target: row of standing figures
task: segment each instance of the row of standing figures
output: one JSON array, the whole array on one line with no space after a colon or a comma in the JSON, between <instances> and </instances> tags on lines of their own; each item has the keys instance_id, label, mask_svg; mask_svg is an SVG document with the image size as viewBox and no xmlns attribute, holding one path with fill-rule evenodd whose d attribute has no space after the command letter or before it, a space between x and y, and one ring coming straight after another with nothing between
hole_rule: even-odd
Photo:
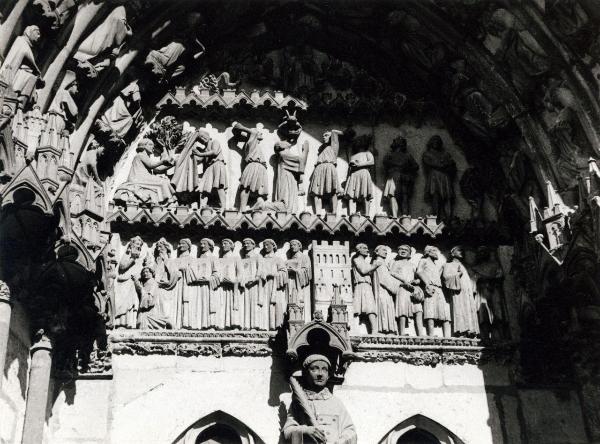
<instances>
[{"instance_id":1,"label":"row of standing figures","mask_svg":"<svg viewBox=\"0 0 600 444\"><path fill-rule=\"evenodd\" d=\"M218 141L201 129L186 134L176 149L177 156L164 147L159 151L151 139L141 139L127 181L117 189L115 197L125 192L143 202L149 200L144 194L148 188L156 190L156 203L174 204L181 196L192 193L200 193L200 206L206 206L211 196L216 196L219 208L226 208L226 192L229 186L228 171L223 149ZM302 128L294 116L288 115L278 129L279 141L275 143L275 185L272 202L267 200L270 190L267 171L267 160L260 146L263 135L261 131L245 127L237 122L233 122L234 150L242 140L243 167L239 185L241 211L254 210L265 210L299 213L300 196L304 194L303 184L309 145L305 140L301 147L298 141ZM356 214L359 204L363 205L364 215L369 215L374 194L374 187L371 172L376 160L370 148L372 137L365 135L356 137L349 135L346 139L352 139L352 153L349 159L349 172L343 190L338 176L337 167L340 139L345 134L337 130L324 132L322 143L318 149L316 163L308 185L308 194L313 198L315 214L323 214L326 205L335 215L338 207L338 196L348 199L348 214ZM427 173L425 195L432 205L432 211L442 217L451 216L454 197L453 183L457 165L444 147L441 137L435 135L429 141L421 161ZM383 162L386 179L383 196L389 200L392 217L410 213L409 203L419 166L408 150L406 137L397 136ZM164 175L172 167L174 172L170 178ZM152 154L161 156L157 161Z\"/></svg>"},{"instance_id":2,"label":"row of standing figures","mask_svg":"<svg viewBox=\"0 0 600 444\"><path fill-rule=\"evenodd\" d=\"M233 240L226 238L220 241L219 256L214 255L215 243L207 238L200 240L198 257L192 256L192 242L182 238L177 247L177 257L171 257L171 245L163 238L155 244L153 254L142 255L143 240L137 235L128 244L114 275L115 327L150 329L216 329L275 330L284 324L289 303L295 303L310 313L311 287L313 276L311 261L298 240L291 240L286 260L277 254L277 244L271 239L264 240L259 254L254 239L245 238L238 256ZM373 249L371 261L369 248L363 243L356 245L352 260L353 314L365 322L369 333L407 335L410 321L419 336L434 336L435 326L441 325L444 336L482 337L489 338L494 335L493 329L503 322L501 287L502 271L484 262L468 271L463 262L463 249L457 246L451 250L451 259L442 264L440 250L428 245L418 261L412 260L413 249L407 245L398 246L396 260L388 261L389 247L381 245Z\"/></svg>"}]
</instances>

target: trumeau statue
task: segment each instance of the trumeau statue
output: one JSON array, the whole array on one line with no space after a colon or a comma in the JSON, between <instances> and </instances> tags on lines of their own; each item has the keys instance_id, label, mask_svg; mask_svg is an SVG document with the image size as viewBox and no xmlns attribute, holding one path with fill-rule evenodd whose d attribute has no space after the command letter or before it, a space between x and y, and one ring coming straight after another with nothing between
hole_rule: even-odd
<instances>
[{"instance_id":1,"label":"trumeau statue","mask_svg":"<svg viewBox=\"0 0 600 444\"><path fill-rule=\"evenodd\" d=\"M464 255L462 248L457 246L451 250L451 254L452 260L443 265L442 270L442 278L444 287L446 288L451 298L452 318L452 326L454 335L459 336L475 336L479 334L479 327L472 283L468 273L461 261Z\"/></svg>"},{"instance_id":2,"label":"trumeau statue","mask_svg":"<svg viewBox=\"0 0 600 444\"><path fill-rule=\"evenodd\" d=\"M328 444L356 444L357 438L355 427L349 414L341 401L336 398L326 386L331 375L331 362L325 355L313 354L304 359L302 374L302 384L292 383L294 393L283 430L286 442L312 442Z\"/></svg>"},{"instance_id":3,"label":"trumeau statue","mask_svg":"<svg viewBox=\"0 0 600 444\"><path fill-rule=\"evenodd\" d=\"M359 316L363 315L367 317L368 325L368 333L373 334L378 331L377 322L377 306L373 292L372 279L371 274L380 264L368 264L367 259L369 252L368 245L360 243L355 246L356 253L352 259L352 277L354 286L353 295L353 304L354 314Z\"/></svg>"},{"instance_id":4,"label":"trumeau statue","mask_svg":"<svg viewBox=\"0 0 600 444\"><path fill-rule=\"evenodd\" d=\"M440 259L440 253L437 247L431 246L426 246L423 255L418 265L416 273L424 287L424 312L423 316L426 322L427 336L434 336L434 327L436 322L442 323L443 333L443 337L450 337L451 333L450 325L451 317L450 305L445 296L442 289Z\"/></svg>"},{"instance_id":5,"label":"trumeau statue","mask_svg":"<svg viewBox=\"0 0 600 444\"><path fill-rule=\"evenodd\" d=\"M337 170L337 160L339 149L339 137L344 133L334 129L323 134L323 142L318 150L316 165L312 175L308 191L309 195L313 196L316 214L321 214L323 209L323 199L326 198L330 200L331 204L331 213L337 214L338 196L341 192Z\"/></svg>"},{"instance_id":6,"label":"trumeau statue","mask_svg":"<svg viewBox=\"0 0 600 444\"><path fill-rule=\"evenodd\" d=\"M268 330L269 318L269 301L263 288L260 275L261 270L260 257L255 251L256 243L252 238L245 238L242 242L242 249L240 290L243 297L243 303L245 308L244 315L244 328L249 329Z\"/></svg>"},{"instance_id":7,"label":"trumeau statue","mask_svg":"<svg viewBox=\"0 0 600 444\"><path fill-rule=\"evenodd\" d=\"M33 45L37 43L41 37L40 28L34 24L25 28L23 35L16 38L5 58L0 69L0 80L5 81L10 89L16 93L19 99L19 104L22 108L26 105L33 93L36 87L43 86L43 81L39 79L41 74L33 53Z\"/></svg>"},{"instance_id":8,"label":"trumeau statue","mask_svg":"<svg viewBox=\"0 0 600 444\"><path fill-rule=\"evenodd\" d=\"M235 137L244 140L243 155L243 164L244 166L240 180L240 210L243 211L247 210L248 202L250 197L254 196L259 204L266 202L269 191L267 168L265 157L260 147L260 143L263 138L262 133L255 129L249 129L234 121L232 128Z\"/></svg>"},{"instance_id":9,"label":"trumeau statue","mask_svg":"<svg viewBox=\"0 0 600 444\"><path fill-rule=\"evenodd\" d=\"M283 259L275 255L277 248L275 241L271 239L267 239L263 241L263 249L262 253L263 257L260 262L260 274L262 282L262 290L269 302L269 330L275 330L283 324L284 316L287 306L287 295L288 271L285 263Z\"/></svg>"},{"instance_id":10,"label":"trumeau statue","mask_svg":"<svg viewBox=\"0 0 600 444\"><path fill-rule=\"evenodd\" d=\"M383 163L386 180L383 196L389 200L391 209L392 217L396 218L399 214L406 215L410 215L410 199L412 195L415 180L419 167L411 153L408 152L406 138L402 136L398 136L393 141L391 145L391 152L386 155Z\"/></svg>"},{"instance_id":11,"label":"trumeau statue","mask_svg":"<svg viewBox=\"0 0 600 444\"><path fill-rule=\"evenodd\" d=\"M159 161L151 158L155 151L154 143L149 139L142 139L138 144L127 181L118 187L115 193L115 198L120 198L121 194L129 196L134 196L141 202L164 203L170 203L176 200L174 193L175 191L168 178L156 175L156 173L162 173L167 171L173 164L173 159L169 157L167 153L163 152Z\"/></svg>"},{"instance_id":12,"label":"trumeau statue","mask_svg":"<svg viewBox=\"0 0 600 444\"><path fill-rule=\"evenodd\" d=\"M411 260L412 248L408 245L400 245L397 250L397 258L392 264L390 268L390 274L401 283L395 301L396 313L399 335L406 335L408 319L414 318L416 334L419 336L424 336L423 316L423 301L424 297L422 289L420 287L420 280L415 276L416 269L415 265Z\"/></svg>"},{"instance_id":13,"label":"trumeau statue","mask_svg":"<svg viewBox=\"0 0 600 444\"><path fill-rule=\"evenodd\" d=\"M425 151L422 157L422 161L426 175L425 198L430 201L433 213L442 218L447 218L453 216L453 208L455 196L454 187L454 181L456 173L456 164L449 153L445 150L443 142L440 136L434 135L429 140Z\"/></svg>"},{"instance_id":14,"label":"trumeau statue","mask_svg":"<svg viewBox=\"0 0 600 444\"><path fill-rule=\"evenodd\" d=\"M114 284L115 294L115 327L135 328L137 324L137 314L139 305L138 296L135 283L141 274L143 266L144 258L142 258L143 241L138 235L130 240L127 245L125 253L121 259L118 266L118 273Z\"/></svg>"},{"instance_id":15,"label":"trumeau statue","mask_svg":"<svg viewBox=\"0 0 600 444\"><path fill-rule=\"evenodd\" d=\"M372 277L373 285L373 290L378 307L378 331L382 333L398 333L394 300L396 298L400 288L400 282L391 275L386 260L388 252L388 248L384 245L379 245L373 250L374 256L373 265L377 265Z\"/></svg>"},{"instance_id":16,"label":"trumeau statue","mask_svg":"<svg viewBox=\"0 0 600 444\"><path fill-rule=\"evenodd\" d=\"M279 125L278 130L281 140L276 143L274 148L277 156L276 186L274 196L274 201L279 201L283 203L288 213L297 213L299 209L299 196L303 194L302 188L303 182L303 178L309 146L307 140L303 143L300 154L294 153L294 149L297 148L298 138L302 131L302 127L294 115L288 114L283 122Z\"/></svg>"},{"instance_id":17,"label":"trumeau statue","mask_svg":"<svg viewBox=\"0 0 600 444\"><path fill-rule=\"evenodd\" d=\"M344 195L348 202L348 211L350 215L355 214L357 210L357 202L361 201L364 202L364 216L369 216L370 212L370 207L373 196L374 188L370 170L374 163L374 155L368 150L372 140L370 136L364 135L356 138L353 142L353 152L349 164L349 171L345 186Z\"/></svg>"}]
</instances>

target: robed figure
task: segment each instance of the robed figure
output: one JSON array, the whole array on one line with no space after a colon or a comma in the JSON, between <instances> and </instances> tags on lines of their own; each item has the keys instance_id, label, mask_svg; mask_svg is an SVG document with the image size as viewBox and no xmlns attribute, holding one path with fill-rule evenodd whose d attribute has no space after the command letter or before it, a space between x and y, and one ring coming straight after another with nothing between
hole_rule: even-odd
<instances>
[{"instance_id":1,"label":"robed figure","mask_svg":"<svg viewBox=\"0 0 600 444\"><path fill-rule=\"evenodd\" d=\"M311 297L310 286L312 279L312 269L310 259L302 250L302 245L300 241L293 239L290 243L290 251L286 266L289 274L288 289L288 302L294 302L304 308L305 317L307 322L310 322L312 316L311 303ZM292 301L293 296L296 300Z\"/></svg>"},{"instance_id":2,"label":"robed figure","mask_svg":"<svg viewBox=\"0 0 600 444\"><path fill-rule=\"evenodd\" d=\"M424 250L424 254L419 262L416 273L422 283L424 292L424 312L423 316L426 322L427 336L434 336L434 330L435 322L441 322L442 324L444 337L450 337L450 328L451 314L450 305L444 294L442 289L441 272L441 266L439 262L439 251L436 247L428 246Z\"/></svg>"},{"instance_id":3,"label":"robed figure","mask_svg":"<svg viewBox=\"0 0 600 444\"><path fill-rule=\"evenodd\" d=\"M141 256L143 245L142 239L137 235L127 244L126 251L119 263L118 267L118 271L114 286L115 296L115 327L135 328L137 323L137 314L139 303L135 282L141 274L143 266L143 259Z\"/></svg>"},{"instance_id":4,"label":"robed figure","mask_svg":"<svg viewBox=\"0 0 600 444\"><path fill-rule=\"evenodd\" d=\"M135 278L134 282L139 299L139 304L137 322L137 328L142 329L163 329L172 328L172 325L166 315L163 311L163 307L160 300L160 294L158 285L154 277L154 270L149 267L143 267L140 279Z\"/></svg>"},{"instance_id":5,"label":"robed figure","mask_svg":"<svg viewBox=\"0 0 600 444\"><path fill-rule=\"evenodd\" d=\"M254 251L256 244L252 238L247 238L242 241L241 260L241 272L240 291L243 297L244 311L244 321L243 328L248 329L267 330L269 326L269 302L267 298L262 284L260 275L262 258Z\"/></svg>"},{"instance_id":6,"label":"robed figure","mask_svg":"<svg viewBox=\"0 0 600 444\"><path fill-rule=\"evenodd\" d=\"M382 333L398 333L395 312L395 305L394 301L399 289L400 283L390 274L388 266L385 262L387 255L387 247L380 245L374 249L375 259L373 264L378 266L373 273L372 279L373 283L373 290L378 309L378 331Z\"/></svg>"},{"instance_id":7,"label":"robed figure","mask_svg":"<svg viewBox=\"0 0 600 444\"><path fill-rule=\"evenodd\" d=\"M287 297L286 293L288 280L288 271L284 260L275 254L277 247L273 240L268 239L263 242L263 256L260 263L260 272L262 283L262 291L269 302L269 329L274 330L282 325L287 307Z\"/></svg>"},{"instance_id":8,"label":"robed figure","mask_svg":"<svg viewBox=\"0 0 600 444\"><path fill-rule=\"evenodd\" d=\"M244 306L239 286L242 273L242 266L240 257L234 254L234 242L230 239L226 238L221 241L222 254L218 261L218 270L220 285L219 289L221 307L219 311L218 327L223 328L242 328L244 319Z\"/></svg>"}]
</instances>

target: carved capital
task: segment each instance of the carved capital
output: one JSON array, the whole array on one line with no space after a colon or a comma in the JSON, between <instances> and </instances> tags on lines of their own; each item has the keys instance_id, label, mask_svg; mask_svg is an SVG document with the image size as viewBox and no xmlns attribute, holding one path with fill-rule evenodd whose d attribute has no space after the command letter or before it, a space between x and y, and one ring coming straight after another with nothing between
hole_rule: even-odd
<instances>
[{"instance_id":1,"label":"carved capital","mask_svg":"<svg viewBox=\"0 0 600 444\"><path fill-rule=\"evenodd\" d=\"M52 352L53 348L53 342L51 338L47 335L43 329L39 329L36 333L34 337L34 341L30 349L31 356L37 352L37 351L44 350Z\"/></svg>"}]
</instances>

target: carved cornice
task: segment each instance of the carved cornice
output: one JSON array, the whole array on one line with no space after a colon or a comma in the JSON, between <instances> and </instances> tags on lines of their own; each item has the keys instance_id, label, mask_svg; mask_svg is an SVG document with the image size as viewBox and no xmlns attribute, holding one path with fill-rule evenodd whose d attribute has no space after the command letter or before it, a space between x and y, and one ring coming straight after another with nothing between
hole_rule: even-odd
<instances>
[{"instance_id":1,"label":"carved cornice","mask_svg":"<svg viewBox=\"0 0 600 444\"><path fill-rule=\"evenodd\" d=\"M113 232L120 232L119 224L139 224L157 227L202 227L206 229L217 227L233 231L241 229L254 230L274 230L284 232L288 230L301 230L308 233L323 232L332 234L345 233L356 235L367 232L376 236L421 234L434 238L441 234L445 223L437 223L435 216L413 218L409 217L394 218L382 215L369 218L358 215L333 217L329 216L324 217L307 212L296 214L278 212L256 211L245 214L235 210L216 211L210 208L205 208L198 210L180 206L169 208L162 206L154 206L150 208L143 208L136 204L128 203L126 207L116 206L112 202L109 206L109 214L107 221L111 223Z\"/></svg>"}]
</instances>

